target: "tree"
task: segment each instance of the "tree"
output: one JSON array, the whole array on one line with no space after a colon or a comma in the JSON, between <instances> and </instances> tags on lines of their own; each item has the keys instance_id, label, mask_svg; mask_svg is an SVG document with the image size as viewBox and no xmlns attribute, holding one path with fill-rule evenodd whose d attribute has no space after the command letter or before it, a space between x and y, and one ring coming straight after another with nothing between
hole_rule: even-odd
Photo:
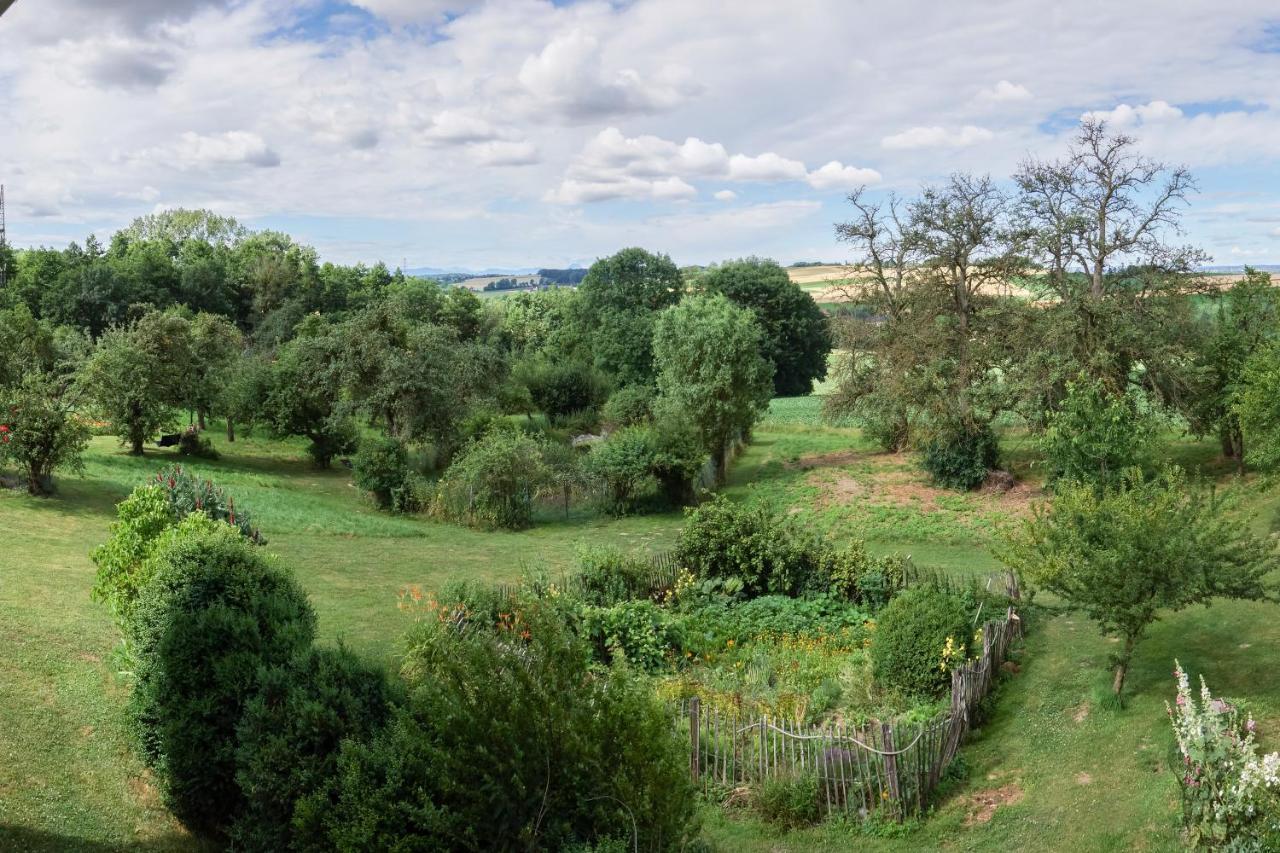
<instances>
[{"instance_id":1,"label":"tree","mask_svg":"<svg viewBox=\"0 0 1280 853\"><path fill-rule=\"evenodd\" d=\"M328 468L334 456L352 450L356 445L355 429L342 405L342 390L337 367L340 342L331 329L318 329L292 340L281 349L276 360L267 370L259 389L263 395L257 405L256 421L264 423L276 437L303 436L310 440L309 453L320 468Z\"/></svg>"},{"instance_id":2,"label":"tree","mask_svg":"<svg viewBox=\"0 0 1280 853\"><path fill-rule=\"evenodd\" d=\"M1246 362L1241 380L1230 410L1238 418L1241 430L1241 441L1245 448L1246 460L1255 465L1271 467L1280 462L1280 343L1271 343L1257 350Z\"/></svg>"},{"instance_id":3,"label":"tree","mask_svg":"<svg viewBox=\"0 0 1280 853\"><path fill-rule=\"evenodd\" d=\"M1082 375L1068 386L1067 396L1058 410L1049 414L1047 427L1038 440L1048 468L1047 479L1052 484L1090 484L1102 490L1116 485L1129 469L1146 467L1156 428L1153 416L1143 409L1144 400L1136 396L1121 397L1108 393L1102 383Z\"/></svg>"},{"instance_id":4,"label":"tree","mask_svg":"<svg viewBox=\"0 0 1280 853\"><path fill-rule=\"evenodd\" d=\"M1189 408L1189 417L1193 430L1200 435L1216 433L1220 440L1224 458L1235 460L1241 471L1245 460L1244 434L1236 407L1245 392L1245 370L1249 359L1275 339L1280 329L1280 300L1267 272L1245 267L1245 277L1223 293L1213 295L1216 307L1202 323L1203 331L1196 361L1199 370Z\"/></svg>"},{"instance_id":5,"label":"tree","mask_svg":"<svg viewBox=\"0 0 1280 853\"><path fill-rule=\"evenodd\" d=\"M660 402L681 412L695 425L704 444L715 460L716 483L724 483L730 446L735 439L745 436L767 408L772 392L772 367L761 355L761 330L751 311L735 305L722 295L697 295L659 314L654 332L654 361L657 369Z\"/></svg>"},{"instance_id":6,"label":"tree","mask_svg":"<svg viewBox=\"0 0 1280 853\"><path fill-rule=\"evenodd\" d=\"M151 311L130 326L111 328L100 340L84 371L84 381L89 394L123 442L129 445L131 455L143 455L145 441L175 419L175 409L187 399L186 379L191 366L190 327L189 321L176 314Z\"/></svg>"},{"instance_id":7,"label":"tree","mask_svg":"<svg viewBox=\"0 0 1280 853\"><path fill-rule=\"evenodd\" d=\"M578 290L578 321L590 343L597 367L622 384L650 382L653 376L653 326L656 313L679 302L683 291L683 282L679 270L667 255L656 255L639 248L626 248L609 257L596 261L588 271Z\"/></svg>"},{"instance_id":8,"label":"tree","mask_svg":"<svg viewBox=\"0 0 1280 853\"><path fill-rule=\"evenodd\" d=\"M191 350L190 371L184 383L187 393L187 405L196 413L199 429L205 429L207 416L214 410L224 414L227 407L226 390L231 383L233 374L239 363L244 347L243 335L228 319L212 314L200 313L190 322L190 346Z\"/></svg>"},{"instance_id":9,"label":"tree","mask_svg":"<svg viewBox=\"0 0 1280 853\"><path fill-rule=\"evenodd\" d=\"M724 263L699 278L699 285L708 293L721 293L737 304L753 311L762 330L762 355L774 365L774 394L780 396L797 396L811 393L814 381L826 377L828 356L831 349L831 338L825 317L811 296L790 280L788 273L772 260L749 258Z\"/></svg>"},{"instance_id":10,"label":"tree","mask_svg":"<svg viewBox=\"0 0 1280 853\"><path fill-rule=\"evenodd\" d=\"M1099 623L1103 632L1120 636L1120 651L1114 657L1113 691L1120 696L1135 645L1162 612L1175 611L1219 597L1255 600L1270 596L1263 577L1279 566L1274 545L1253 535L1228 502L1211 492L1191 486L1180 469L1172 468L1150 481L1131 471L1117 488L1100 491L1090 484L1066 485L1047 507L1040 505L1022 528L1007 538L1001 559L1028 581L1061 597Z\"/></svg>"},{"instance_id":11,"label":"tree","mask_svg":"<svg viewBox=\"0 0 1280 853\"><path fill-rule=\"evenodd\" d=\"M83 472L82 454L89 441L89 430L74 414L75 394L68 381L58 379L51 374L31 372L12 390L0 389L0 459L14 462L26 478L28 492L35 497L47 495L53 492L53 473L59 469L68 469L78 473Z\"/></svg>"}]
</instances>

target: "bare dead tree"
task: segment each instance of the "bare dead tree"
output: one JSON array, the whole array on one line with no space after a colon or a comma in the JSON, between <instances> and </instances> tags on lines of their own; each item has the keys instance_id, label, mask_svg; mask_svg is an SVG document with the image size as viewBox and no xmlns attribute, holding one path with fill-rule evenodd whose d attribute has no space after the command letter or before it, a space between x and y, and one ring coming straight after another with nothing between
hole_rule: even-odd
<instances>
[{"instance_id":1,"label":"bare dead tree","mask_svg":"<svg viewBox=\"0 0 1280 853\"><path fill-rule=\"evenodd\" d=\"M863 295L869 285L883 303L889 316L895 317L900 313L908 287L915 250L915 241L901 213L902 204L895 194L890 194L883 203L873 203L865 199L865 187L859 187L846 197L855 210L854 219L834 225L837 239L853 246L860 256L853 266L851 280L839 288L847 299Z\"/></svg>"}]
</instances>

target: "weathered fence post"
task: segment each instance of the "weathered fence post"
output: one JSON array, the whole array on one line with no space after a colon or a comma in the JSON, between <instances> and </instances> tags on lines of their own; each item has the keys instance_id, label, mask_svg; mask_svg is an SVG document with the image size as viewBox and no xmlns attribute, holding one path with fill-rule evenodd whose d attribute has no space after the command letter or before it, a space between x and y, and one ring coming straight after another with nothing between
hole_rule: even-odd
<instances>
[{"instance_id":1,"label":"weathered fence post","mask_svg":"<svg viewBox=\"0 0 1280 853\"><path fill-rule=\"evenodd\" d=\"M902 813L898 772L898 762L895 750L892 727L887 723L881 723L884 752L885 769L888 780L890 797L893 802L898 813L898 820L902 821Z\"/></svg>"},{"instance_id":2,"label":"weathered fence post","mask_svg":"<svg viewBox=\"0 0 1280 853\"><path fill-rule=\"evenodd\" d=\"M690 769L692 779L696 783L700 778L700 754L699 733L700 699L696 695L691 698L689 709L689 713L691 740Z\"/></svg>"}]
</instances>

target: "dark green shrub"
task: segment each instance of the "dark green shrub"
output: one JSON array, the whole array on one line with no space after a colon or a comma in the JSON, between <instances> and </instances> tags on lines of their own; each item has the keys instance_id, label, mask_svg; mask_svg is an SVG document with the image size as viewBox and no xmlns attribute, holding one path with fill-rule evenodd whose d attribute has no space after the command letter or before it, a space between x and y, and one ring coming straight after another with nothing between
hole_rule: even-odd
<instances>
[{"instance_id":1,"label":"dark green shrub","mask_svg":"<svg viewBox=\"0 0 1280 853\"><path fill-rule=\"evenodd\" d=\"M451 465L439 483L436 511L446 519L486 528L523 529L531 524L535 497L548 481L549 473L543 462L539 443L528 435L505 429L494 429L469 445Z\"/></svg>"},{"instance_id":2,"label":"dark green shrub","mask_svg":"<svg viewBox=\"0 0 1280 853\"><path fill-rule=\"evenodd\" d=\"M625 837L636 827L640 850L678 850L693 834L697 800L689 778L687 756L665 710L646 685L621 670L590 671L588 649L571 631L536 610L529 613L530 640L512 634L453 631L434 622L422 623L408 651L407 666L414 673L408 704L372 742L345 741L340 755L337 797L324 819L332 850L468 850L555 849Z\"/></svg>"},{"instance_id":3,"label":"dark green shrub","mask_svg":"<svg viewBox=\"0 0 1280 853\"><path fill-rule=\"evenodd\" d=\"M406 448L400 440L385 436L363 438L352 462L353 479L357 487L370 494L381 509L412 510L411 472Z\"/></svg>"},{"instance_id":4,"label":"dark green shrub","mask_svg":"<svg viewBox=\"0 0 1280 853\"><path fill-rule=\"evenodd\" d=\"M686 512L686 520L677 542L677 560L700 578L738 579L747 598L768 594L796 595L809 590L816 591L826 585L822 577L821 544L803 536L785 520L761 506L735 503L717 495L713 500Z\"/></svg>"},{"instance_id":5,"label":"dark green shrub","mask_svg":"<svg viewBox=\"0 0 1280 853\"><path fill-rule=\"evenodd\" d=\"M935 484L948 488L964 491L972 490L982 484L990 471L998 466L999 456L997 440L989 426L964 425L956 424L945 426L928 439L922 450L922 464Z\"/></svg>"},{"instance_id":6,"label":"dark green shrub","mask_svg":"<svg viewBox=\"0 0 1280 853\"><path fill-rule=\"evenodd\" d=\"M345 738L368 739L385 725L391 714L393 694L385 673L341 646L336 649L310 648L286 665L269 666L260 672L258 691L248 701L237 730L237 782L246 802L230 834L235 849L266 851L325 849L323 818L330 805L340 742Z\"/></svg>"},{"instance_id":7,"label":"dark green shrub","mask_svg":"<svg viewBox=\"0 0 1280 853\"><path fill-rule=\"evenodd\" d=\"M603 663L611 663L620 658L639 669L650 672L657 670L672 659L677 649L682 647L680 632L666 610L647 600L621 602L608 607L585 606L582 615L582 631L592 645L595 657Z\"/></svg>"},{"instance_id":8,"label":"dark green shrub","mask_svg":"<svg viewBox=\"0 0 1280 853\"><path fill-rule=\"evenodd\" d=\"M311 643L316 619L305 595L290 575L275 567L231 527L194 513L169 532L154 554L154 572L141 590L130 629L136 660L136 682L130 702L131 718L145 759L155 772L167 806L179 820L196 834L217 836L224 832L244 807L244 798L236 782L236 729L247 701L256 692L259 669L286 664Z\"/></svg>"},{"instance_id":9,"label":"dark green shrub","mask_svg":"<svg viewBox=\"0 0 1280 853\"><path fill-rule=\"evenodd\" d=\"M695 481L708 459L708 453L693 425L685 419L668 415L659 419L653 428L653 455L650 465L650 471L656 479L661 492L669 506L683 506L693 502Z\"/></svg>"},{"instance_id":10,"label":"dark green shrub","mask_svg":"<svg viewBox=\"0 0 1280 853\"><path fill-rule=\"evenodd\" d=\"M822 816L819 798L820 793L817 775L804 775L773 777L763 781L755 793L755 808L765 822L786 829L798 829L818 823Z\"/></svg>"},{"instance_id":11,"label":"dark green shrub","mask_svg":"<svg viewBox=\"0 0 1280 853\"><path fill-rule=\"evenodd\" d=\"M943 695L950 683L950 669L964 657L958 650L972 643L972 613L960 596L930 585L922 585L907 589L892 599L879 615L870 649L875 677L881 685L915 696L932 697ZM944 651L949 637L959 657L944 661Z\"/></svg>"},{"instance_id":12,"label":"dark green shrub","mask_svg":"<svg viewBox=\"0 0 1280 853\"><path fill-rule=\"evenodd\" d=\"M558 421L574 413L596 410L604 400L607 392L604 378L593 366L574 361L540 362L527 372L526 381L534 404L552 420Z\"/></svg>"},{"instance_id":13,"label":"dark green shrub","mask_svg":"<svg viewBox=\"0 0 1280 853\"><path fill-rule=\"evenodd\" d=\"M601 413L603 421L611 427L618 428L645 423L652 418L652 409L656 392L651 386L640 384L624 386L613 393L606 402Z\"/></svg>"},{"instance_id":14,"label":"dark green shrub","mask_svg":"<svg viewBox=\"0 0 1280 853\"><path fill-rule=\"evenodd\" d=\"M177 447L179 454L183 456L213 460L221 459L220 454L213 446L209 439L201 436L196 432L188 430L181 434Z\"/></svg>"}]
</instances>

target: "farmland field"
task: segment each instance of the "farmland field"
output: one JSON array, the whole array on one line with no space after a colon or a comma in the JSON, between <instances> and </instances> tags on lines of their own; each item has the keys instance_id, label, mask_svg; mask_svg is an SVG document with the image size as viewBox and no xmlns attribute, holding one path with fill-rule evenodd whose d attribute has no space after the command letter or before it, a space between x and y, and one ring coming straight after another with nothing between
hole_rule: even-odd
<instances>
[{"instance_id":1,"label":"farmland field","mask_svg":"<svg viewBox=\"0 0 1280 853\"><path fill-rule=\"evenodd\" d=\"M1173 849L1177 789L1165 762L1170 743L1163 703L1171 695L1173 658L1208 678L1217 692L1248 701L1269 748L1280 744L1280 683L1272 676L1280 628L1269 604L1223 603L1182 613L1157 623L1135 658L1130 704L1121 712L1100 706L1110 643L1078 614L1048 612L1035 617L1018 673L1001 689L993 718L962 753L968 772L922 826L895 829L902 837L858 837L866 849ZM127 458L112 437L95 438L84 477L64 477L59 497L41 500L10 492L0 495L0 618L4 674L0 687L0 849L113 849L138 844L153 849L194 849L194 844L162 807L123 729L124 680L115 672L115 632L106 610L88 599L93 571L87 552L105 537L115 501L170 459L167 451L152 451L143 459ZM606 520L584 510L563 521L550 511L525 533L482 533L420 519L379 515L356 493L344 468L320 473L309 466L300 444L248 438L223 447L222 461L197 465L255 511L273 554L296 573L317 606L320 635L394 662L406 619L396 610L397 592L408 583L434 589L451 577L515 580L526 567L565 568L582 543L612 543L641 552L667 549L681 522L678 514ZM1006 495L940 493L928 486L907 458L876 453L854 428L823 425L818 397L777 400L732 471L727 493L735 500L768 502L842 538L866 538L872 550L910 552L918 563L958 574L984 573L998 566L991 550L997 528L1020 517L1039 495L1034 466L1022 465L1023 485ZM783 835L743 813L707 808L704 832L718 848L754 850L847 849L858 829L839 823ZM1179 461L1215 472L1212 447L1183 440L1173 447ZM1278 502L1259 482L1247 484L1249 504L1268 520ZM1012 433L1003 440L1012 458L1027 460L1026 440Z\"/></svg>"}]
</instances>

